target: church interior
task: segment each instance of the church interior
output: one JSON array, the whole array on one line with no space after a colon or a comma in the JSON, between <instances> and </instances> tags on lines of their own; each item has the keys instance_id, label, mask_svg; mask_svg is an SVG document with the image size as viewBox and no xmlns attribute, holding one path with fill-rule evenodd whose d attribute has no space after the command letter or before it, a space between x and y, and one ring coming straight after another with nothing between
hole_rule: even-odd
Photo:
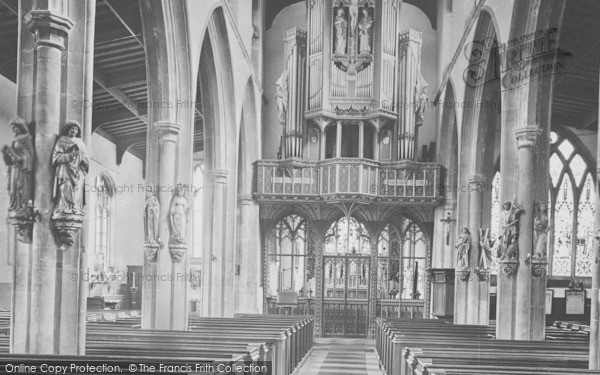
<instances>
[{"instance_id":1,"label":"church interior","mask_svg":"<svg viewBox=\"0 0 600 375\"><path fill-rule=\"evenodd\" d=\"M0 209L7 216L0 226L0 372L36 373L32 365L69 366L70 373L136 372L230 374L600 374L600 240L599 133L600 1L589 0L0 0L0 146L2 151Z\"/></svg>"}]
</instances>

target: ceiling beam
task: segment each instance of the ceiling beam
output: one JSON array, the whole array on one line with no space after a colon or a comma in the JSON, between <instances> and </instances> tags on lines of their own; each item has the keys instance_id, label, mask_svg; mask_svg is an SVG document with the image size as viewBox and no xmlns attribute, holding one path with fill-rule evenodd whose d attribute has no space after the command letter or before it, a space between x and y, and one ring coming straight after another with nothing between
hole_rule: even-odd
<instances>
[{"instance_id":1,"label":"ceiling beam","mask_svg":"<svg viewBox=\"0 0 600 375\"><path fill-rule=\"evenodd\" d=\"M108 84L109 80L104 74L97 69L94 69L94 81L111 95L128 110L136 117L143 121L146 124L148 124L147 117L146 115L141 113L139 108L137 104L123 92L120 89L112 87Z\"/></svg>"},{"instance_id":2,"label":"ceiling beam","mask_svg":"<svg viewBox=\"0 0 600 375\"><path fill-rule=\"evenodd\" d=\"M17 16L18 16L18 8L14 6L7 0L0 0L0 3L4 5L10 12Z\"/></svg>"},{"instance_id":3,"label":"ceiling beam","mask_svg":"<svg viewBox=\"0 0 600 375\"><path fill-rule=\"evenodd\" d=\"M125 20L119 12L110 4L108 0L103 0L104 4L109 8L118 20L125 28L135 39L139 44L144 49L144 45L142 41L139 37Z\"/></svg>"}]
</instances>

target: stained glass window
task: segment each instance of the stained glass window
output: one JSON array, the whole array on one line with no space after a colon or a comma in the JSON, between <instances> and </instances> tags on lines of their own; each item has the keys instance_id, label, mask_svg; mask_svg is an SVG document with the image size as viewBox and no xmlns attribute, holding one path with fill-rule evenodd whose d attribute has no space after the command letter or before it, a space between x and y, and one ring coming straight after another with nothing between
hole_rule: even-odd
<instances>
[{"instance_id":1,"label":"stained glass window","mask_svg":"<svg viewBox=\"0 0 600 375\"><path fill-rule=\"evenodd\" d=\"M332 225L326 234L325 249L325 254L370 254L370 244L368 232L362 223L358 222L354 217L343 217Z\"/></svg>"},{"instance_id":2,"label":"stained glass window","mask_svg":"<svg viewBox=\"0 0 600 375\"><path fill-rule=\"evenodd\" d=\"M111 214L111 203L112 193L110 177L104 171L96 176L94 189L96 202L95 207L94 227L95 231L94 236L94 270L98 275L102 275L107 272L114 259L110 259L111 249L110 250L111 238L110 224Z\"/></svg>"},{"instance_id":3,"label":"stained glass window","mask_svg":"<svg viewBox=\"0 0 600 375\"><path fill-rule=\"evenodd\" d=\"M193 201L193 210L192 223L193 227L192 236L192 252L191 254L192 258L201 258L202 254L203 232L203 213L204 195L203 184L204 180L203 169L203 163L199 163L194 167L193 176L193 192L194 196Z\"/></svg>"},{"instance_id":4,"label":"stained glass window","mask_svg":"<svg viewBox=\"0 0 600 375\"><path fill-rule=\"evenodd\" d=\"M551 263L550 271L552 276L559 277L590 277L591 273L594 219L594 205L595 189L593 172L595 168L593 160L587 160L571 141L560 134L551 132L551 154L549 166L549 172L552 185L550 190L549 209L551 213L552 224L551 239L549 243L549 251Z\"/></svg>"}]
</instances>

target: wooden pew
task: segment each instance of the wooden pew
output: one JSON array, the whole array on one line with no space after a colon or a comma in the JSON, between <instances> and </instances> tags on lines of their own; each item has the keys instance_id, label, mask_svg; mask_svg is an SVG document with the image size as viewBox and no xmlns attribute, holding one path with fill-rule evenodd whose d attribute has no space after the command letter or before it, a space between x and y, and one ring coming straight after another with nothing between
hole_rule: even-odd
<instances>
[{"instance_id":1,"label":"wooden pew","mask_svg":"<svg viewBox=\"0 0 600 375\"><path fill-rule=\"evenodd\" d=\"M376 347L381 359L381 365L388 375L407 374L440 374L444 373L461 374L542 374L590 373L600 374L600 372L587 370L589 337L568 331L548 329L548 340L535 342L502 340L495 340L495 327L488 326L453 325L449 323L433 320L377 319Z\"/></svg>"}]
</instances>

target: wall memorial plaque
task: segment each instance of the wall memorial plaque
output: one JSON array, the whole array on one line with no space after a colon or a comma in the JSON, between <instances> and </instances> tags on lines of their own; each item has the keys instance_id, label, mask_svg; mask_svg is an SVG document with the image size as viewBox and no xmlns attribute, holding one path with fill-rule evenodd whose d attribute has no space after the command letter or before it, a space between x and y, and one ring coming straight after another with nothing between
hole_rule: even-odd
<instances>
[{"instance_id":1,"label":"wall memorial plaque","mask_svg":"<svg viewBox=\"0 0 600 375\"><path fill-rule=\"evenodd\" d=\"M552 314L552 305L554 292L552 289L548 289L546 290L545 299L545 309L546 315L548 315Z\"/></svg>"},{"instance_id":2,"label":"wall memorial plaque","mask_svg":"<svg viewBox=\"0 0 600 375\"><path fill-rule=\"evenodd\" d=\"M584 314L585 300L586 293L585 290L565 290L566 300L566 315L580 315Z\"/></svg>"}]
</instances>

